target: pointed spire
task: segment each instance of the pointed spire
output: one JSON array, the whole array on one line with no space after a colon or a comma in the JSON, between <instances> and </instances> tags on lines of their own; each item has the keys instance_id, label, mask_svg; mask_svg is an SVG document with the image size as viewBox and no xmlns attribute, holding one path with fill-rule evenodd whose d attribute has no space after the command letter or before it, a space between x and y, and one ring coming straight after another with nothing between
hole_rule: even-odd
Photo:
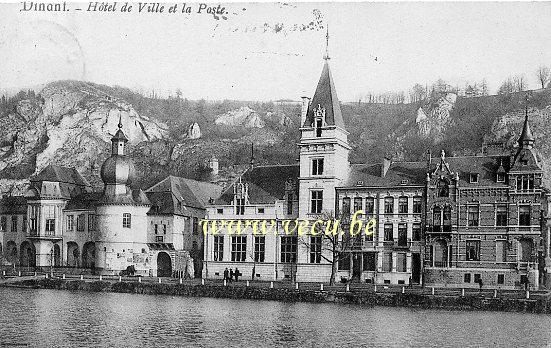
<instances>
[{"instance_id":1,"label":"pointed spire","mask_svg":"<svg viewBox=\"0 0 551 348\"><path fill-rule=\"evenodd\" d=\"M522 132L520 136L518 141L519 145L519 148L530 148L533 146L534 140L529 124L528 115L528 103L529 97L527 93L526 97L525 112L525 118Z\"/></svg>"},{"instance_id":2,"label":"pointed spire","mask_svg":"<svg viewBox=\"0 0 551 348\"><path fill-rule=\"evenodd\" d=\"M326 39L326 51L324 56L324 60L328 60L330 59L329 54L328 48L329 46L329 24L327 24Z\"/></svg>"},{"instance_id":3,"label":"pointed spire","mask_svg":"<svg viewBox=\"0 0 551 348\"><path fill-rule=\"evenodd\" d=\"M122 129L123 126L122 121L122 116L119 112L119 119L118 128L121 129Z\"/></svg>"}]
</instances>

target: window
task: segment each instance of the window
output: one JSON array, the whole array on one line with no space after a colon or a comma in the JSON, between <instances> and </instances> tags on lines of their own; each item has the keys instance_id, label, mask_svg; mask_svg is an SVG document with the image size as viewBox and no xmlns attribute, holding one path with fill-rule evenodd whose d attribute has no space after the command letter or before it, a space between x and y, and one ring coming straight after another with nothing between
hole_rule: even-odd
<instances>
[{"instance_id":1,"label":"window","mask_svg":"<svg viewBox=\"0 0 551 348\"><path fill-rule=\"evenodd\" d=\"M517 190L520 191L530 191L534 189L534 176L532 175L521 175L516 178L516 182Z\"/></svg>"},{"instance_id":2,"label":"window","mask_svg":"<svg viewBox=\"0 0 551 348\"><path fill-rule=\"evenodd\" d=\"M407 224L404 224L402 223L398 225L398 246L407 246Z\"/></svg>"},{"instance_id":3,"label":"window","mask_svg":"<svg viewBox=\"0 0 551 348\"><path fill-rule=\"evenodd\" d=\"M392 253L384 253L383 256L383 272L391 272L392 270L393 262L392 257Z\"/></svg>"},{"instance_id":4,"label":"window","mask_svg":"<svg viewBox=\"0 0 551 348\"><path fill-rule=\"evenodd\" d=\"M345 197L344 199L343 197L342 208L342 212L343 216L347 216L350 215L350 208L351 200L349 197Z\"/></svg>"},{"instance_id":5,"label":"window","mask_svg":"<svg viewBox=\"0 0 551 348\"><path fill-rule=\"evenodd\" d=\"M289 215L293 214L293 194L290 192L288 192L287 195L287 214Z\"/></svg>"},{"instance_id":6,"label":"window","mask_svg":"<svg viewBox=\"0 0 551 348\"><path fill-rule=\"evenodd\" d=\"M351 263L350 260L350 254L348 253L342 253L339 255L338 264L338 270L345 271L350 270Z\"/></svg>"},{"instance_id":7,"label":"window","mask_svg":"<svg viewBox=\"0 0 551 348\"><path fill-rule=\"evenodd\" d=\"M217 208L217 214L223 214L223 208Z\"/></svg>"},{"instance_id":8,"label":"window","mask_svg":"<svg viewBox=\"0 0 551 348\"><path fill-rule=\"evenodd\" d=\"M391 224L385 224L384 227L384 241L393 241L393 225Z\"/></svg>"},{"instance_id":9,"label":"window","mask_svg":"<svg viewBox=\"0 0 551 348\"><path fill-rule=\"evenodd\" d=\"M366 271L375 271L376 269L376 265L377 261L376 252L368 252L363 254L363 270Z\"/></svg>"},{"instance_id":10,"label":"window","mask_svg":"<svg viewBox=\"0 0 551 348\"><path fill-rule=\"evenodd\" d=\"M498 274L497 277L497 284L502 285L504 284L504 274Z\"/></svg>"},{"instance_id":11,"label":"window","mask_svg":"<svg viewBox=\"0 0 551 348\"><path fill-rule=\"evenodd\" d=\"M316 159L312 159L312 172L311 170L312 175L323 175L324 167L324 159L322 158L314 158Z\"/></svg>"},{"instance_id":12,"label":"window","mask_svg":"<svg viewBox=\"0 0 551 348\"><path fill-rule=\"evenodd\" d=\"M506 240L496 240L496 262L506 262Z\"/></svg>"},{"instance_id":13,"label":"window","mask_svg":"<svg viewBox=\"0 0 551 348\"><path fill-rule=\"evenodd\" d=\"M415 241L421 241L421 224L419 223L414 223L412 227L412 240Z\"/></svg>"},{"instance_id":14,"label":"window","mask_svg":"<svg viewBox=\"0 0 551 348\"><path fill-rule=\"evenodd\" d=\"M281 236L281 263L292 263L296 262L297 256L297 236Z\"/></svg>"},{"instance_id":15,"label":"window","mask_svg":"<svg viewBox=\"0 0 551 348\"><path fill-rule=\"evenodd\" d=\"M25 232L27 231L27 216L25 215L23 216L22 231Z\"/></svg>"},{"instance_id":16,"label":"window","mask_svg":"<svg viewBox=\"0 0 551 348\"><path fill-rule=\"evenodd\" d=\"M258 214L264 214L265 212L265 208L258 208L257 211Z\"/></svg>"},{"instance_id":17,"label":"window","mask_svg":"<svg viewBox=\"0 0 551 348\"><path fill-rule=\"evenodd\" d=\"M321 137L322 135L322 119L318 119L320 118L316 119L315 120L315 131L316 137Z\"/></svg>"},{"instance_id":18,"label":"window","mask_svg":"<svg viewBox=\"0 0 551 348\"><path fill-rule=\"evenodd\" d=\"M254 239L254 261L257 262L264 262L265 260L265 236L255 236Z\"/></svg>"},{"instance_id":19,"label":"window","mask_svg":"<svg viewBox=\"0 0 551 348\"><path fill-rule=\"evenodd\" d=\"M394 210L394 198L392 197L386 197L384 200L384 213L387 214L392 214Z\"/></svg>"},{"instance_id":20,"label":"window","mask_svg":"<svg viewBox=\"0 0 551 348\"><path fill-rule=\"evenodd\" d=\"M362 210L362 198L360 197L355 197L353 203L353 213L355 213L360 210Z\"/></svg>"},{"instance_id":21,"label":"window","mask_svg":"<svg viewBox=\"0 0 551 348\"><path fill-rule=\"evenodd\" d=\"M37 232L38 226L38 207L36 206L31 206L30 219L30 228L31 232Z\"/></svg>"},{"instance_id":22,"label":"window","mask_svg":"<svg viewBox=\"0 0 551 348\"><path fill-rule=\"evenodd\" d=\"M367 197L366 200L366 205L365 210L366 214L373 214L374 212L374 198L372 197Z\"/></svg>"},{"instance_id":23,"label":"window","mask_svg":"<svg viewBox=\"0 0 551 348\"><path fill-rule=\"evenodd\" d=\"M89 214L88 217L88 229L89 231L93 231L96 230L96 215L94 214Z\"/></svg>"},{"instance_id":24,"label":"window","mask_svg":"<svg viewBox=\"0 0 551 348\"><path fill-rule=\"evenodd\" d=\"M244 262L246 258L246 236L232 236L231 253L231 261Z\"/></svg>"},{"instance_id":25,"label":"window","mask_svg":"<svg viewBox=\"0 0 551 348\"><path fill-rule=\"evenodd\" d=\"M422 205L421 197L414 197L413 200L413 213L421 213L422 209Z\"/></svg>"},{"instance_id":26,"label":"window","mask_svg":"<svg viewBox=\"0 0 551 348\"><path fill-rule=\"evenodd\" d=\"M508 224L508 210L507 205L497 205L496 210L496 226L507 226Z\"/></svg>"},{"instance_id":27,"label":"window","mask_svg":"<svg viewBox=\"0 0 551 348\"><path fill-rule=\"evenodd\" d=\"M440 207L439 206L435 206L433 209L433 226L436 228L435 231L440 231L440 228L442 224L441 218L442 216L442 211Z\"/></svg>"},{"instance_id":28,"label":"window","mask_svg":"<svg viewBox=\"0 0 551 348\"><path fill-rule=\"evenodd\" d=\"M481 274L474 274L474 283L475 283L479 284L481 280Z\"/></svg>"},{"instance_id":29,"label":"window","mask_svg":"<svg viewBox=\"0 0 551 348\"><path fill-rule=\"evenodd\" d=\"M223 260L224 240L224 236L214 236L214 253L213 257L214 261L221 261Z\"/></svg>"},{"instance_id":30,"label":"window","mask_svg":"<svg viewBox=\"0 0 551 348\"><path fill-rule=\"evenodd\" d=\"M320 214L322 211L323 195L323 191L319 190L315 190L317 191L311 191L311 213L316 214Z\"/></svg>"},{"instance_id":31,"label":"window","mask_svg":"<svg viewBox=\"0 0 551 348\"><path fill-rule=\"evenodd\" d=\"M164 243L164 236L160 235L162 236L155 236L155 242L158 243Z\"/></svg>"},{"instance_id":32,"label":"window","mask_svg":"<svg viewBox=\"0 0 551 348\"><path fill-rule=\"evenodd\" d=\"M399 211L399 213L408 213L408 198L406 197L401 197L400 196L398 205Z\"/></svg>"},{"instance_id":33,"label":"window","mask_svg":"<svg viewBox=\"0 0 551 348\"><path fill-rule=\"evenodd\" d=\"M531 225L531 221L530 206L526 205L522 206L519 206L519 226L529 226Z\"/></svg>"},{"instance_id":34,"label":"window","mask_svg":"<svg viewBox=\"0 0 551 348\"><path fill-rule=\"evenodd\" d=\"M166 224L163 224L163 234L166 235L167 229L167 228ZM194 227L195 229L195 226Z\"/></svg>"},{"instance_id":35,"label":"window","mask_svg":"<svg viewBox=\"0 0 551 348\"><path fill-rule=\"evenodd\" d=\"M438 197L449 197L449 185L447 181L445 180L439 180L438 184L437 185L437 191Z\"/></svg>"},{"instance_id":36,"label":"window","mask_svg":"<svg viewBox=\"0 0 551 348\"><path fill-rule=\"evenodd\" d=\"M158 224L155 224L154 227L154 231L157 236L158 233Z\"/></svg>"},{"instance_id":37,"label":"window","mask_svg":"<svg viewBox=\"0 0 551 348\"><path fill-rule=\"evenodd\" d=\"M399 272L406 272L406 253L397 253L396 264L396 271Z\"/></svg>"},{"instance_id":38,"label":"window","mask_svg":"<svg viewBox=\"0 0 551 348\"><path fill-rule=\"evenodd\" d=\"M197 217L193 217L192 220L192 226L194 236L199 234L199 219ZM164 226L165 234L166 232L166 226Z\"/></svg>"},{"instance_id":39,"label":"window","mask_svg":"<svg viewBox=\"0 0 551 348\"><path fill-rule=\"evenodd\" d=\"M447 206L444 207L443 212L443 216L442 221L443 219L444 232L449 232L451 229L451 207L447 205Z\"/></svg>"},{"instance_id":40,"label":"window","mask_svg":"<svg viewBox=\"0 0 551 348\"><path fill-rule=\"evenodd\" d=\"M131 228L131 214L129 213L123 213L123 228Z\"/></svg>"},{"instance_id":41,"label":"window","mask_svg":"<svg viewBox=\"0 0 551 348\"><path fill-rule=\"evenodd\" d=\"M67 218L67 230L69 231L73 231L74 229L74 215L68 215Z\"/></svg>"},{"instance_id":42,"label":"window","mask_svg":"<svg viewBox=\"0 0 551 348\"><path fill-rule=\"evenodd\" d=\"M310 239L310 263L321 263L321 255L322 241L322 237L320 236L311 236Z\"/></svg>"},{"instance_id":43,"label":"window","mask_svg":"<svg viewBox=\"0 0 551 348\"><path fill-rule=\"evenodd\" d=\"M85 214L79 214L77 217L77 231L84 231L85 227Z\"/></svg>"},{"instance_id":44,"label":"window","mask_svg":"<svg viewBox=\"0 0 551 348\"><path fill-rule=\"evenodd\" d=\"M12 216L11 223L11 230L12 232L16 232L18 228L18 217L16 216Z\"/></svg>"},{"instance_id":45,"label":"window","mask_svg":"<svg viewBox=\"0 0 551 348\"><path fill-rule=\"evenodd\" d=\"M466 243L466 260L469 261L480 261L480 241L476 240L467 240Z\"/></svg>"},{"instance_id":46,"label":"window","mask_svg":"<svg viewBox=\"0 0 551 348\"><path fill-rule=\"evenodd\" d=\"M470 173L469 178L469 182L472 183L478 183L479 179L479 174L477 173Z\"/></svg>"},{"instance_id":47,"label":"window","mask_svg":"<svg viewBox=\"0 0 551 348\"><path fill-rule=\"evenodd\" d=\"M0 231L6 231L7 229L7 217L5 216L1 216L0 219Z\"/></svg>"},{"instance_id":48,"label":"window","mask_svg":"<svg viewBox=\"0 0 551 348\"><path fill-rule=\"evenodd\" d=\"M503 173L497 173L496 177L496 181L499 183L504 183L505 181L505 174Z\"/></svg>"},{"instance_id":49,"label":"window","mask_svg":"<svg viewBox=\"0 0 551 348\"><path fill-rule=\"evenodd\" d=\"M467 208L467 212L468 226L479 226L479 207L477 206L468 206Z\"/></svg>"},{"instance_id":50,"label":"window","mask_svg":"<svg viewBox=\"0 0 551 348\"><path fill-rule=\"evenodd\" d=\"M464 276L464 283L470 283L471 281L471 274L469 273L465 273Z\"/></svg>"},{"instance_id":51,"label":"window","mask_svg":"<svg viewBox=\"0 0 551 348\"><path fill-rule=\"evenodd\" d=\"M50 219L46 219L46 225L45 232L46 230L46 235L55 235L55 219L48 218Z\"/></svg>"},{"instance_id":52,"label":"window","mask_svg":"<svg viewBox=\"0 0 551 348\"><path fill-rule=\"evenodd\" d=\"M245 198L237 198L236 196L236 210L235 214L238 215L244 215L245 211Z\"/></svg>"}]
</instances>

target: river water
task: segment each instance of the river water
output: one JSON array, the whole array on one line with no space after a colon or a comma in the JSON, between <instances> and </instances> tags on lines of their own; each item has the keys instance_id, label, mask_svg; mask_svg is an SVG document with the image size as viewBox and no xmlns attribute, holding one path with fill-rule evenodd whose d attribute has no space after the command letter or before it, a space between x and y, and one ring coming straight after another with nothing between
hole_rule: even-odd
<instances>
[{"instance_id":1,"label":"river water","mask_svg":"<svg viewBox=\"0 0 551 348\"><path fill-rule=\"evenodd\" d=\"M199 346L230 347L287 346L291 347L338 346L344 347L357 346L475 347L484 346L548 346L551 342L551 315L491 312L470 312L344 305L338 304L284 303L269 301L238 300L107 293L74 292L51 290L0 288L0 346L65 347L122 347L135 346L150 347Z\"/></svg>"}]
</instances>

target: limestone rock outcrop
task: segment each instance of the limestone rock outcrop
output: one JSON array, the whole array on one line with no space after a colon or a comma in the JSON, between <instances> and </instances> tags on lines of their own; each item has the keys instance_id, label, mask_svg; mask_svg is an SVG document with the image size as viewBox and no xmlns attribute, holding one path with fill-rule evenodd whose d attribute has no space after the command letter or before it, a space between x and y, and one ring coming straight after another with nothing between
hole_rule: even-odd
<instances>
[{"instance_id":1,"label":"limestone rock outcrop","mask_svg":"<svg viewBox=\"0 0 551 348\"><path fill-rule=\"evenodd\" d=\"M245 106L238 109L230 111L224 114L217 117L215 123L219 125L236 126L241 126L247 128L265 128L265 122L256 111L246 106Z\"/></svg>"}]
</instances>

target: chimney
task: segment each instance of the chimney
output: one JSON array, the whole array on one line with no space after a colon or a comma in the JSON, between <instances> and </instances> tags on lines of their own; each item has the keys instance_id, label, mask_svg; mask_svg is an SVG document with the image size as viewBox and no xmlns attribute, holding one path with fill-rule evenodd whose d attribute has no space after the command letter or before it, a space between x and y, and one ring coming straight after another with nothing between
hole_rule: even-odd
<instances>
[{"instance_id":1,"label":"chimney","mask_svg":"<svg viewBox=\"0 0 551 348\"><path fill-rule=\"evenodd\" d=\"M213 155L209 161L209 167L212 171L211 170L211 175L214 177L218 175L219 171L219 164L218 159L214 156Z\"/></svg>"},{"instance_id":2,"label":"chimney","mask_svg":"<svg viewBox=\"0 0 551 348\"><path fill-rule=\"evenodd\" d=\"M300 127L302 127L306 121L306 119L310 98L305 96L303 96L301 97L302 101L301 116L301 120Z\"/></svg>"},{"instance_id":3,"label":"chimney","mask_svg":"<svg viewBox=\"0 0 551 348\"><path fill-rule=\"evenodd\" d=\"M381 168L381 177L385 177L390 167L391 163L391 159L387 157L384 157L383 160Z\"/></svg>"}]
</instances>

